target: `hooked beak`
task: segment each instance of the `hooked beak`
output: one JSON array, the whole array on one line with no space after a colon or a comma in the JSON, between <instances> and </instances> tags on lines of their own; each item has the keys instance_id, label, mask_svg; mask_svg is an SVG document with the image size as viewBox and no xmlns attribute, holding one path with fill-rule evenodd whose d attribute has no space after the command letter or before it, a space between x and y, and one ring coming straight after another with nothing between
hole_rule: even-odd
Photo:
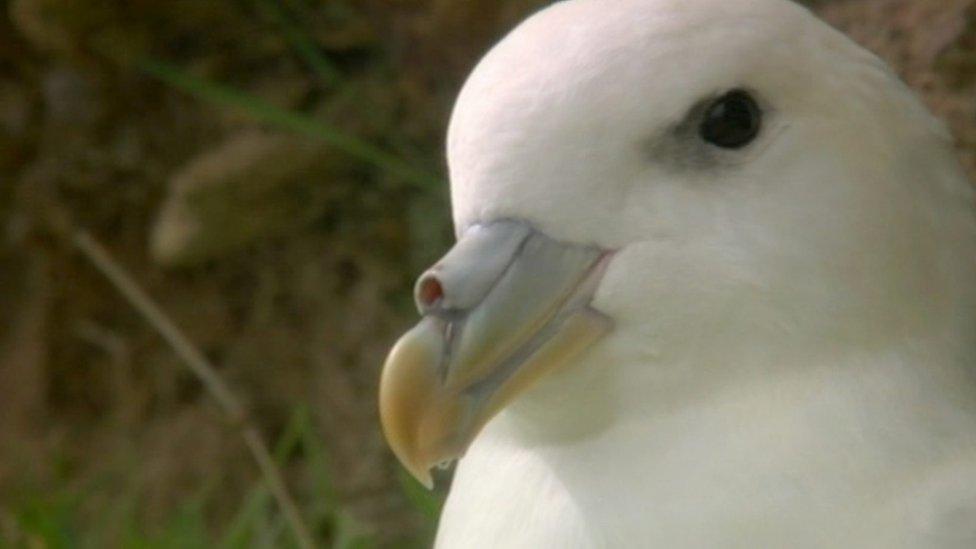
<instances>
[{"instance_id":1,"label":"hooked beak","mask_svg":"<svg viewBox=\"0 0 976 549\"><path fill-rule=\"evenodd\" d=\"M444 257L418 279L414 295L424 319L397 342L386 359L380 383L380 417L387 441L407 470L429 489L433 485L429 469L460 457L485 424L504 407L544 375L578 355L612 329L610 319L589 306L612 252L594 247L557 242L520 221L506 220L471 227Z\"/></svg>"}]
</instances>

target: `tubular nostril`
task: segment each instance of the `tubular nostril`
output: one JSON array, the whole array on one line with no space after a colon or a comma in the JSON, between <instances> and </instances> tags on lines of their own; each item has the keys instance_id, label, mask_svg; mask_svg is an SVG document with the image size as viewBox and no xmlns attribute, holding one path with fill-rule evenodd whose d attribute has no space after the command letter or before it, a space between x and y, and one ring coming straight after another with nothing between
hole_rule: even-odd
<instances>
[{"instance_id":1,"label":"tubular nostril","mask_svg":"<svg viewBox=\"0 0 976 549\"><path fill-rule=\"evenodd\" d=\"M429 309L434 307L444 298L444 290L440 281L435 276L427 276L418 284L417 293L417 299L422 309Z\"/></svg>"}]
</instances>

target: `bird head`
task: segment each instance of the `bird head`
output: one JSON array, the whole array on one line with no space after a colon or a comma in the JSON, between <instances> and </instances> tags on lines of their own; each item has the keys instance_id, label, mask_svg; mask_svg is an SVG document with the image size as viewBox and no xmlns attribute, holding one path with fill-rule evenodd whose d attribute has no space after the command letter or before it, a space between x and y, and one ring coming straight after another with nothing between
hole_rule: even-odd
<instances>
[{"instance_id":1,"label":"bird head","mask_svg":"<svg viewBox=\"0 0 976 549\"><path fill-rule=\"evenodd\" d=\"M457 245L417 281L416 299L424 320L395 344L381 379L380 414L389 443L410 472L429 485L431 466L460 456L492 416L536 391L565 422L583 422L592 411L556 380L566 376L592 380L595 372L613 378L604 400L620 404L628 391L660 386L679 394L704 379L720 379L752 364L784 363L795 348L826 355L851 344L868 345L942 328L942 319L965 314L956 304L973 264L956 256L974 253L971 195L951 154L946 132L880 60L787 0L572 0L556 4L526 20L489 52L470 76L456 103L447 139Z\"/></svg>"}]
</instances>

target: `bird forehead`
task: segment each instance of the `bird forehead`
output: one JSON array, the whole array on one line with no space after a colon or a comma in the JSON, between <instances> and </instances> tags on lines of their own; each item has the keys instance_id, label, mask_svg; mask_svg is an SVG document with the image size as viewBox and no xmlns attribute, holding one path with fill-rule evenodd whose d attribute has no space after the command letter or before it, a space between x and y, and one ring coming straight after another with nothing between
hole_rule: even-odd
<instances>
[{"instance_id":1,"label":"bird forehead","mask_svg":"<svg viewBox=\"0 0 976 549\"><path fill-rule=\"evenodd\" d=\"M694 103L729 86L762 84L762 79L798 80L774 68L790 66L796 25L805 24L810 16L785 0L574 0L558 3L528 19L493 49L472 73L457 100L449 130L448 150L453 179L456 185L480 185L486 178L495 182L509 170L553 169L557 163L583 176L583 162L602 157L604 166L617 159L619 168L627 166L626 159L616 158L667 125L679 122ZM546 175L519 173L523 181ZM782 23L771 24L771 16ZM594 170L598 163L586 162Z\"/></svg>"},{"instance_id":2,"label":"bird forehead","mask_svg":"<svg viewBox=\"0 0 976 549\"><path fill-rule=\"evenodd\" d=\"M672 122L703 95L719 91L725 86L749 84L744 80L779 79L785 82L796 80L785 73L803 62L794 58L805 50L796 46L797 27L809 24L813 17L787 0L608 0L573 0L556 4L528 19L484 57L467 81L455 107L449 134L449 147L467 144L481 148L480 139L501 140L559 129L565 132L614 127L622 138L638 137L625 134L629 128L646 132L651 124ZM518 135L506 128L519 127Z\"/></svg>"},{"instance_id":3,"label":"bird forehead","mask_svg":"<svg viewBox=\"0 0 976 549\"><path fill-rule=\"evenodd\" d=\"M811 13L790 0L567 0L553 5L528 18L500 42L486 59L486 65L496 58L507 71L525 72L579 70L579 65L597 62L602 65L613 59L636 61L646 57L653 63L675 63L675 54L682 54L680 66L695 58L721 54L731 48L740 51L762 47L773 40L783 47L797 38L797 32L807 27L823 27Z\"/></svg>"},{"instance_id":4,"label":"bird forehead","mask_svg":"<svg viewBox=\"0 0 976 549\"><path fill-rule=\"evenodd\" d=\"M863 65L857 47L789 0L570 0L556 4L528 19L487 54L468 79L456 103L448 133L448 153L455 221L459 226L497 216L522 217L572 233L570 225L582 229L578 222L561 223L560 219L601 218L601 213L620 209L626 194L626 182L648 177L655 166L642 155L646 145L683 121L694 106L736 86L754 90L778 111L815 119L836 108L838 92L822 82L848 82L862 78L833 77L832 73ZM826 93L812 92L824 86Z\"/></svg>"}]
</instances>

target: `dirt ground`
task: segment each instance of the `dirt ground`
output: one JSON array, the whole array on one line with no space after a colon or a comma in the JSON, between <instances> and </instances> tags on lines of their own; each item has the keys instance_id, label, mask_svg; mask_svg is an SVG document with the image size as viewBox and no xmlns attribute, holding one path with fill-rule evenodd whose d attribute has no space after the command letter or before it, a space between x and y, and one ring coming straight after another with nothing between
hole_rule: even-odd
<instances>
[{"instance_id":1,"label":"dirt ground","mask_svg":"<svg viewBox=\"0 0 976 549\"><path fill-rule=\"evenodd\" d=\"M159 303L225 376L269 441L277 441L295 410L306 406L326 451L337 504L384 545L425 536L429 525L401 489L397 469L379 434L375 407L378 370L391 341L415 318L409 296L412 277L451 243L442 154L444 128L454 96L478 56L518 20L546 3L538 0L171 0L0 0L0 346L0 540L19 536L18 510L25 501L55 493L77 494L80 529L123 499L133 502L142 527L156 529L189 497L208 485L207 521L215 530L232 518L259 475L237 433L168 346L70 243L77 230L90 231ZM976 0L823 0L810 2L825 18L886 59L951 127L967 167L976 175ZM283 130L259 106L281 109L389 152L426 176L409 181L379 158L351 157L328 141ZM313 499L306 454L298 453L286 465L289 484L302 503ZM216 83L259 102L188 92L170 77L172 73ZM321 56L304 55L301 44L312 44Z\"/></svg>"}]
</instances>

